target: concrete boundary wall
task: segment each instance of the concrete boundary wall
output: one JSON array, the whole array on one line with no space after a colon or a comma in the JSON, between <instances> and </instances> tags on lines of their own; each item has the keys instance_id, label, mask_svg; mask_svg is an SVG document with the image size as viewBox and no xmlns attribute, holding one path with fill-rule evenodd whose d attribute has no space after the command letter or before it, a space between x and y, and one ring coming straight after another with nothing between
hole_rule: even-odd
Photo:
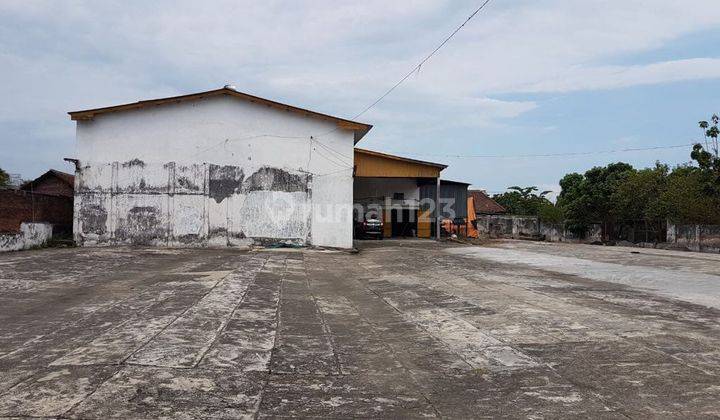
<instances>
[{"instance_id":1,"label":"concrete boundary wall","mask_svg":"<svg viewBox=\"0 0 720 420\"><path fill-rule=\"evenodd\" d=\"M23 223L21 224L19 233L6 233L0 234L0 252L17 251L42 246L46 244L52 237L53 228L51 224L47 223Z\"/></svg>"},{"instance_id":2,"label":"concrete boundary wall","mask_svg":"<svg viewBox=\"0 0 720 420\"><path fill-rule=\"evenodd\" d=\"M538 217L534 216L494 215L479 215L477 218L477 228L481 235L486 235L491 238L507 238L516 239L531 238L553 242L594 242L602 240L602 230L600 224L593 224L582 238L566 229L563 224L551 224L540 221Z\"/></svg>"},{"instance_id":3,"label":"concrete boundary wall","mask_svg":"<svg viewBox=\"0 0 720 420\"><path fill-rule=\"evenodd\" d=\"M720 225L682 225L668 224L667 235L667 242L692 251L701 252L717 253L720 252Z\"/></svg>"}]
</instances>

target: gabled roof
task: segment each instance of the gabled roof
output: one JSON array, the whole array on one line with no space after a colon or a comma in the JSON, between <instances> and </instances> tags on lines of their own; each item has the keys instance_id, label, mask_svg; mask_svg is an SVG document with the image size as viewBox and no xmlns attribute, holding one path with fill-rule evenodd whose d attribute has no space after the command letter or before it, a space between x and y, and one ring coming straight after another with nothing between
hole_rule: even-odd
<instances>
[{"instance_id":1,"label":"gabled roof","mask_svg":"<svg viewBox=\"0 0 720 420\"><path fill-rule=\"evenodd\" d=\"M473 197L475 209L475 212L481 214L502 214L508 212L505 208L490 197L483 191L479 190L471 190L467 192Z\"/></svg>"},{"instance_id":2,"label":"gabled roof","mask_svg":"<svg viewBox=\"0 0 720 420\"><path fill-rule=\"evenodd\" d=\"M91 120L97 115L114 112L133 110L173 103L177 103L211 97L225 95L285 111L297 113L306 116L325 120L335 122L339 128L354 131L356 144L372 127L372 125L349 120L289 105L237 91L232 86L226 86L222 88L201 92L178 96L148 100L142 100L137 102L113 106L68 112L72 120L80 121L87 120Z\"/></svg>"},{"instance_id":3,"label":"gabled roof","mask_svg":"<svg viewBox=\"0 0 720 420\"><path fill-rule=\"evenodd\" d=\"M37 178L33 180L26 182L19 188L23 190L27 190L36 185L40 182L50 177L54 177L67 184L72 188L74 188L74 176L70 174L59 171L57 170L51 169L46 172Z\"/></svg>"}]
</instances>

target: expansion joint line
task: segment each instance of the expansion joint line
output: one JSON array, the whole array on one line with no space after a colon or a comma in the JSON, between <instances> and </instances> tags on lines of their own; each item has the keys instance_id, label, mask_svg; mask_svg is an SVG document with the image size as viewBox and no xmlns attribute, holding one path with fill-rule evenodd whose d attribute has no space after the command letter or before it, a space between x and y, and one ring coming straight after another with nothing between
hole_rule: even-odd
<instances>
[{"instance_id":1,"label":"expansion joint line","mask_svg":"<svg viewBox=\"0 0 720 420\"><path fill-rule=\"evenodd\" d=\"M340 360L337 351L337 346L332 337L330 329L327 324L324 314L321 310L317 302L317 299L310 286L310 277L307 271L307 264L305 264L304 255L303 256L303 270L305 274L306 287L307 287L316 309L322 324L323 330L328 340L332 350L333 354L333 358L336 364L337 370L341 375L343 373L341 367Z\"/></svg>"},{"instance_id":2,"label":"expansion joint line","mask_svg":"<svg viewBox=\"0 0 720 420\"><path fill-rule=\"evenodd\" d=\"M208 290L197 299L195 300L193 304L181 312L170 322L166 325L159 331L143 343L122 360L118 363L121 365L126 364L127 360L129 359L144 348L151 342L166 330L191 309L195 307L198 303L208 295L228 276L233 272L231 271L221 278Z\"/></svg>"},{"instance_id":3,"label":"expansion joint line","mask_svg":"<svg viewBox=\"0 0 720 420\"><path fill-rule=\"evenodd\" d=\"M195 364L191 367L197 368L207 354L212 348L225 330L227 326L237 310L246 298L250 288L255 282L258 271L263 269L267 262L267 258L262 264L259 269L253 272L252 277L241 297L228 316L220 325L215 336L212 341L202 353ZM237 270L233 270L228 276L234 272ZM227 276L222 279L223 281Z\"/></svg>"},{"instance_id":4,"label":"expansion joint line","mask_svg":"<svg viewBox=\"0 0 720 420\"><path fill-rule=\"evenodd\" d=\"M399 362L412 380L416 388L416 390L433 410L438 418L442 418L442 415L432 402L427 394L422 389L416 376L413 374L412 369L408 368L407 366L399 356L399 354L392 345L387 346L395 361ZM361 319L365 320L371 327L374 332L377 333L377 328L375 323L360 313L359 306L349 300L348 300L360 315ZM368 290L386 304L388 303L384 299L362 284L361 280L357 279L353 280L358 283L361 289ZM389 304L394 310L399 312L396 308Z\"/></svg>"},{"instance_id":5,"label":"expansion joint line","mask_svg":"<svg viewBox=\"0 0 720 420\"><path fill-rule=\"evenodd\" d=\"M273 345L270 353L270 357L268 362L267 373L263 386L260 392L261 394L256 406L253 418L257 420L260 409L264 400L265 392L269 384L272 373L272 362L273 358L276 354L276 348L278 343L280 311L280 306L282 299L282 287L286 272L287 265L286 261L287 257L285 257L283 270L280 275L278 294L278 304L276 305L275 316L275 336L273 340ZM266 263L271 258L267 257Z\"/></svg>"}]
</instances>

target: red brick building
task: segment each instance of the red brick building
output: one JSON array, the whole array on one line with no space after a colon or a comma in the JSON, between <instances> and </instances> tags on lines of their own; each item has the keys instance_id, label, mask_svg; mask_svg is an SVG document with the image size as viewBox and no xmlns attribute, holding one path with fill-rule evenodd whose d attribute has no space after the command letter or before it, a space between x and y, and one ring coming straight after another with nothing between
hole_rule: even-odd
<instances>
[{"instance_id":1,"label":"red brick building","mask_svg":"<svg viewBox=\"0 0 720 420\"><path fill-rule=\"evenodd\" d=\"M72 198L74 194L74 176L57 170L51 169L39 177L22 185L20 189L28 192L47 195L68 197Z\"/></svg>"},{"instance_id":2,"label":"red brick building","mask_svg":"<svg viewBox=\"0 0 720 420\"><path fill-rule=\"evenodd\" d=\"M26 222L46 222L53 225L53 233L72 233L73 210L74 176L69 174L54 170L50 170L36 179L26 183L19 189L0 189L0 232L19 232L21 223Z\"/></svg>"}]
</instances>

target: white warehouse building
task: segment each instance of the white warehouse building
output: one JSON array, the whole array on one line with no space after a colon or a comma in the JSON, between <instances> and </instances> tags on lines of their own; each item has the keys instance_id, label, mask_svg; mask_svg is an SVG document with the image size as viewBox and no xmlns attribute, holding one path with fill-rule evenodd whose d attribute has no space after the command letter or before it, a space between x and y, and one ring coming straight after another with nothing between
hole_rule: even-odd
<instances>
[{"instance_id":1,"label":"white warehouse building","mask_svg":"<svg viewBox=\"0 0 720 420\"><path fill-rule=\"evenodd\" d=\"M370 125L347 120L245 94L228 85L221 89L187 95L68 113L77 123L76 176L73 229L76 243L83 245L137 244L160 246L233 246L286 243L346 248L352 247L352 222L354 145L371 129Z\"/></svg>"}]
</instances>

